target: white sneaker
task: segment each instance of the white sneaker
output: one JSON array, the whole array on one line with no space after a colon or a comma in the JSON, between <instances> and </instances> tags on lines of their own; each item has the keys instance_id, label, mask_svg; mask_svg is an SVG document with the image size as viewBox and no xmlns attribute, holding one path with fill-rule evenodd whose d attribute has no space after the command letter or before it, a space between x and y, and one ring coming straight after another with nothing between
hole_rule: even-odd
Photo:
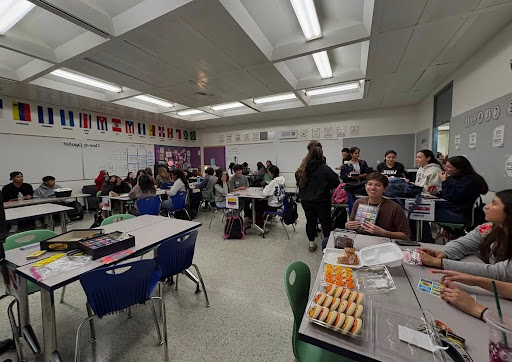
<instances>
[{"instance_id":1,"label":"white sneaker","mask_svg":"<svg viewBox=\"0 0 512 362\"><path fill-rule=\"evenodd\" d=\"M9 233L17 233L18 231L18 225L12 225L10 229L9 228Z\"/></svg>"},{"instance_id":2,"label":"white sneaker","mask_svg":"<svg viewBox=\"0 0 512 362\"><path fill-rule=\"evenodd\" d=\"M40 228L44 225L43 224L40 220L36 219L35 222L35 223L36 228Z\"/></svg>"}]
</instances>

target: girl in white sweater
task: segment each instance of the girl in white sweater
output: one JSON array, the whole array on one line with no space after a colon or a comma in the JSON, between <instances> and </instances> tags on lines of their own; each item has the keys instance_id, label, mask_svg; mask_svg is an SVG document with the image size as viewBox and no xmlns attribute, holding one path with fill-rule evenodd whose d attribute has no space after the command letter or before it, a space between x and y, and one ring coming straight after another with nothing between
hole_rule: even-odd
<instances>
[{"instance_id":1,"label":"girl in white sweater","mask_svg":"<svg viewBox=\"0 0 512 362\"><path fill-rule=\"evenodd\" d=\"M442 183L439 174L443 171L439 163L431 150L422 150L417 152L416 159L416 163L419 167L416 177L415 185L423 187L425 192L436 194L440 192Z\"/></svg>"}]
</instances>

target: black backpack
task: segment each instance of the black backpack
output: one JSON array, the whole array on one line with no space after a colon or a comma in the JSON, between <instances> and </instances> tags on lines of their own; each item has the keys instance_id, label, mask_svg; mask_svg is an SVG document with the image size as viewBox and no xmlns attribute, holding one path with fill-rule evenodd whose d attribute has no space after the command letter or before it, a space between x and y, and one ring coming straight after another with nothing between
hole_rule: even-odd
<instances>
[{"instance_id":1,"label":"black backpack","mask_svg":"<svg viewBox=\"0 0 512 362\"><path fill-rule=\"evenodd\" d=\"M472 230L477 226L486 223L485 216L484 208L486 204L484 203L483 202L481 197L479 197L479 200L477 205L474 210L474 220L473 225L469 225L468 229L470 229L468 231Z\"/></svg>"},{"instance_id":2,"label":"black backpack","mask_svg":"<svg viewBox=\"0 0 512 362\"><path fill-rule=\"evenodd\" d=\"M341 229L345 229L345 224L347 221L347 212L345 208L341 207L336 207L332 213L331 216L332 226L332 230L336 229L337 228Z\"/></svg>"},{"instance_id":3,"label":"black backpack","mask_svg":"<svg viewBox=\"0 0 512 362\"><path fill-rule=\"evenodd\" d=\"M224 239L244 239L245 235L243 227L243 223L242 219L238 216L228 216L227 219L223 236Z\"/></svg>"},{"instance_id":4,"label":"black backpack","mask_svg":"<svg viewBox=\"0 0 512 362\"><path fill-rule=\"evenodd\" d=\"M286 211L283 216L283 220L286 225L295 224L297 223L298 215L297 209L297 205L293 198L290 196L286 196L286 197L288 201L288 206Z\"/></svg>"},{"instance_id":5,"label":"black backpack","mask_svg":"<svg viewBox=\"0 0 512 362\"><path fill-rule=\"evenodd\" d=\"M74 209L69 211L68 210L67 214L71 221L75 221L84 219L84 214L82 205L79 202L75 201L67 205L68 207L72 207Z\"/></svg>"}]
</instances>

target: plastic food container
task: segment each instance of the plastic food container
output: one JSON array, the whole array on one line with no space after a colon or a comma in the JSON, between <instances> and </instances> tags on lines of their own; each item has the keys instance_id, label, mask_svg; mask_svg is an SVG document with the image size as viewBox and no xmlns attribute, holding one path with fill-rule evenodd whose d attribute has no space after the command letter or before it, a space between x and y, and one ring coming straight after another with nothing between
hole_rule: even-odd
<instances>
[{"instance_id":1,"label":"plastic food container","mask_svg":"<svg viewBox=\"0 0 512 362\"><path fill-rule=\"evenodd\" d=\"M359 259L360 263L356 265L347 265L338 263L338 256L344 256L344 249L326 248L324 251L324 255L323 259L325 263L355 268L359 268L363 266L385 265L389 267L396 267L401 266L403 255L402 251L395 243L384 243L376 245L363 248L360 250L355 252Z\"/></svg>"},{"instance_id":2,"label":"plastic food container","mask_svg":"<svg viewBox=\"0 0 512 362\"><path fill-rule=\"evenodd\" d=\"M346 247L354 247L354 245L357 234L355 231L342 229L336 229L333 231L334 245L336 249L343 249Z\"/></svg>"},{"instance_id":3,"label":"plastic food container","mask_svg":"<svg viewBox=\"0 0 512 362\"><path fill-rule=\"evenodd\" d=\"M355 275L355 280L356 284L360 288L371 294L385 293L396 289L396 286L386 266L374 266L370 267L363 267L356 270Z\"/></svg>"},{"instance_id":4,"label":"plastic food container","mask_svg":"<svg viewBox=\"0 0 512 362\"><path fill-rule=\"evenodd\" d=\"M67 197L71 195L72 193L72 189L68 188L59 188L61 189L57 189L54 191L55 197Z\"/></svg>"}]
</instances>

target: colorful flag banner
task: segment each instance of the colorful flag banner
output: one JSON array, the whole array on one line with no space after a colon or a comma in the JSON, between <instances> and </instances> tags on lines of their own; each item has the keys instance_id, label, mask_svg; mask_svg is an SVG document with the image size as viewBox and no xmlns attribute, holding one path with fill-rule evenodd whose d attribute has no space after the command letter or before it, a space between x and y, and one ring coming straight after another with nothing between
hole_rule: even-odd
<instances>
[{"instance_id":1,"label":"colorful flag banner","mask_svg":"<svg viewBox=\"0 0 512 362\"><path fill-rule=\"evenodd\" d=\"M84 128L89 129L92 127L92 118L91 114L81 113L80 114L80 128Z\"/></svg>"},{"instance_id":2,"label":"colorful flag banner","mask_svg":"<svg viewBox=\"0 0 512 362\"><path fill-rule=\"evenodd\" d=\"M170 139L174 138L173 137L173 129L172 127L168 127L167 130L167 137Z\"/></svg>"},{"instance_id":3,"label":"colorful flag banner","mask_svg":"<svg viewBox=\"0 0 512 362\"><path fill-rule=\"evenodd\" d=\"M187 130L184 130L183 132L183 136L184 140L188 140L189 138L189 134Z\"/></svg>"},{"instance_id":4,"label":"colorful flag banner","mask_svg":"<svg viewBox=\"0 0 512 362\"><path fill-rule=\"evenodd\" d=\"M126 133L130 134L134 134L135 133L134 122L132 121L125 121L125 129Z\"/></svg>"},{"instance_id":5,"label":"colorful flag banner","mask_svg":"<svg viewBox=\"0 0 512 362\"><path fill-rule=\"evenodd\" d=\"M145 137L146 133L146 125L147 124L143 123L138 122L138 134L140 135L144 135Z\"/></svg>"},{"instance_id":6,"label":"colorful flag banner","mask_svg":"<svg viewBox=\"0 0 512 362\"><path fill-rule=\"evenodd\" d=\"M182 133L181 129L176 129L176 133L179 140L183 139L182 138Z\"/></svg>"},{"instance_id":7,"label":"colorful flag banner","mask_svg":"<svg viewBox=\"0 0 512 362\"><path fill-rule=\"evenodd\" d=\"M166 137L165 126L158 126L158 136L163 138Z\"/></svg>"},{"instance_id":8,"label":"colorful flag banner","mask_svg":"<svg viewBox=\"0 0 512 362\"><path fill-rule=\"evenodd\" d=\"M15 120L30 122L31 120L31 116L30 105L27 103L16 102L12 102L12 106L13 118Z\"/></svg>"},{"instance_id":9,"label":"colorful flag banner","mask_svg":"<svg viewBox=\"0 0 512 362\"><path fill-rule=\"evenodd\" d=\"M155 125L151 124L148 125L149 136L156 136L156 129Z\"/></svg>"},{"instance_id":10,"label":"colorful flag banner","mask_svg":"<svg viewBox=\"0 0 512 362\"><path fill-rule=\"evenodd\" d=\"M196 141L197 138L196 131L190 131L190 140L192 141Z\"/></svg>"},{"instance_id":11,"label":"colorful flag banner","mask_svg":"<svg viewBox=\"0 0 512 362\"><path fill-rule=\"evenodd\" d=\"M122 121L120 119L112 118L112 131L115 132L122 133L122 129L121 127Z\"/></svg>"},{"instance_id":12,"label":"colorful flag banner","mask_svg":"<svg viewBox=\"0 0 512 362\"><path fill-rule=\"evenodd\" d=\"M103 116L97 116L97 129L99 130L108 131L108 127L107 118Z\"/></svg>"},{"instance_id":13,"label":"colorful flag banner","mask_svg":"<svg viewBox=\"0 0 512 362\"><path fill-rule=\"evenodd\" d=\"M38 120L40 124L47 124L52 125L54 124L53 109L54 108L50 107L37 106L38 112Z\"/></svg>"},{"instance_id":14,"label":"colorful flag banner","mask_svg":"<svg viewBox=\"0 0 512 362\"><path fill-rule=\"evenodd\" d=\"M74 112L72 111L67 111L60 109L60 113L61 123L62 126L67 126L74 127Z\"/></svg>"}]
</instances>

